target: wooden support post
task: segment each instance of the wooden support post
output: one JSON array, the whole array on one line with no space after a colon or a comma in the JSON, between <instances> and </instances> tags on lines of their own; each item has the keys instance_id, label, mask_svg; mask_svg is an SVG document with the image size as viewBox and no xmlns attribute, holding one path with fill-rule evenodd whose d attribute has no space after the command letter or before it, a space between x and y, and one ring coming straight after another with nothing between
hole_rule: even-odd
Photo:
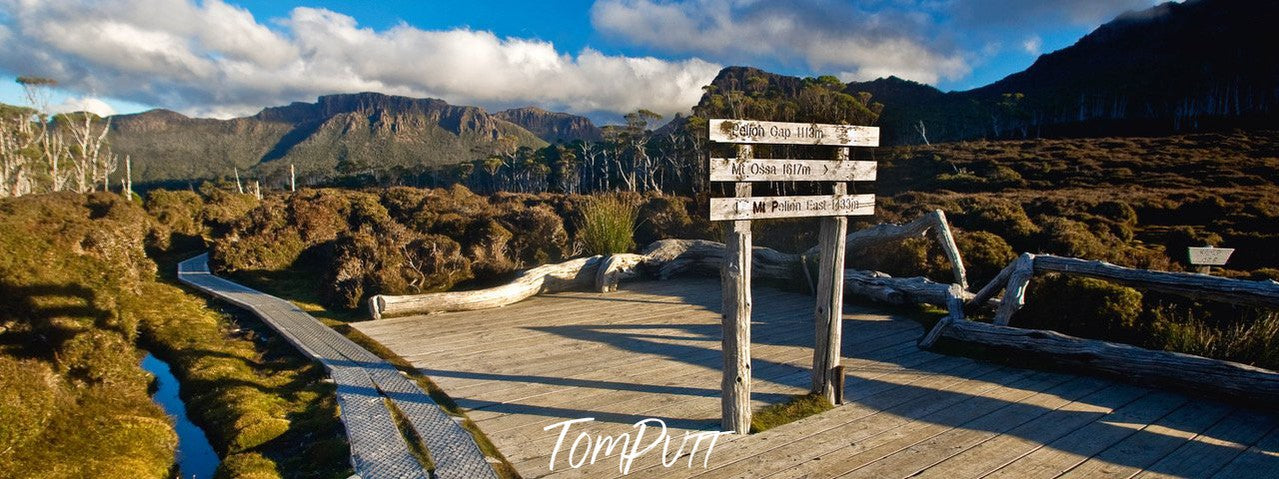
<instances>
[{"instance_id":1,"label":"wooden support post","mask_svg":"<svg viewBox=\"0 0 1279 479\"><path fill-rule=\"evenodd\" d=\"M725 255L721 271L722 293L722 347L724 364L722 382L722 430L749 434L751 419L751 386L750 329L752 304L751 299L751 269L752 249L751 222L747 220L732 221L732 227L726 238ZM749 182L735 183L735 197L750 197L752 188ZM753 148L749 145L737 145L738 158L753 158Z\"/></svg>"},{"instance_id":2,"label":"wooden support post","mask_svg":"<svg viewBox=\"0 0 1279 479\"><path fill-rule=\"evenodd\" d=\"M819 235L820 259L815 314L815 343L812 374L812 391L822 395L833 404L837 404L835 370L840 365L842 348L842 326L843 280L845 252L845 240L847 232L847 217L822 217ZM848 162L850 153L847 147L836 148L836 160ZM842 195L847 193L847 185L843 182L836 182L832 194Z\"/></svg>"},{"instance_id":3,"label":"wooden support post","mask_svg":"<svg viewBox=\"0 0 1279 479\"><path fill-rule=\"evenodd\" d=\"M290 191L295 193L296 189L296 178L294 165L290 163L289 169L290 167Z\"/></svg>"},{"instance_id":4,"label":"wooden support post","mask_svg":"<svg viewBox=\"0 0 1279 479\"><path fill-rule=\"evenodd\" d=\"M1034 272L1034 255L1029 253L1023 253L1017 260L1012 270L1002 299L993 322L997 325L1005 326L1009 324L1012 315L1024 305L1026 292L1031 278Z\"/></svg>"},{"instance_id":5,"label":"wooden support post","mask_svg":"<svg viewBox=\"0 0 1279 479\"><path fill-rule=\"evenodd\" d=\"M844 403L844 390L846 382L846 372L844 366L840 365L833 368L834 374L833 378L834 382L835 397L832 403L834 405L839 405Z\"/></svg>"}]
</instances>

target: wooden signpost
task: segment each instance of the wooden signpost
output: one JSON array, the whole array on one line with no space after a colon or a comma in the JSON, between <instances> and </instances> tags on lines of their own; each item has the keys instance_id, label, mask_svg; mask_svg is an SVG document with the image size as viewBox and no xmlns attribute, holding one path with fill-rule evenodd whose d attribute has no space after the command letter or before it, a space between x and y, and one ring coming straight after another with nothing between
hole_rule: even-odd
<instances>
[{"instance_id":1,"label":"wooden signpost","mask_svg":"<svg viewBox=\"0 0 1279 479\"><path fill-rule=\"evenodd\" d=\"M819 236L820 262L815 319L816 333L812 389L836 404L842 382L840 363L842 322L843 272L847 216L873 215L875 195L848 195L846 181L874 181L876 173L874 162L850 160L850 146L878 147L878 127L715 119L709 121L709 140L737 144L736 158L711 158L710 181L735 182L734 198L712 198L710 216L712 221L733 221L726 242L726 251L721 273L723 296L723 343L724 365L722 388L722 428L744 434L749 431L751 418L750 326L751 316L750 274L752 249L750 221L756 219L822 217ZM764 197L751 197L751 182L807 181L834 182L829 195ZM795 159L755 159L751 144L819 145L834 147L833 160Z\"/></svg>"}]
</instances>

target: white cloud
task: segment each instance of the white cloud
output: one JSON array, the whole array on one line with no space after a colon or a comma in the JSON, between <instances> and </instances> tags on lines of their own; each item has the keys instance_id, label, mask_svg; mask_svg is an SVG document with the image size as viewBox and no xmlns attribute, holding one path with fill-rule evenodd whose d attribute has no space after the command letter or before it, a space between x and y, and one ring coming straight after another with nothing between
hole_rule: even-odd
<instances>
[{"instance_id":1,"label":"white cloud","mask_svg":"<svg viewBox=\"0 0 1279 479\"><path fill-rule=\"evenodd\" d=\"M113 115L117 113L114 108L101 99L92 97L69 97L60 103L49 107L53 114L64 113L69 113L86 111L101 116L106 116Z\"/></svg>"},{"instance_id":2,"label":"white cloud","mask_svg":"<svg viewBox=\"0 0 1279 479\"><path fill-rule=\"evenodd\" d=\"M1047 25L1073 24L1087 26L1095 26L1107 21L1126 11L1144 9L1166 0L1074 0L1062 2L1054 2L1015 0L965 0L949 6L961 25L972 27L988 27L992 26L1030 28L1031 29Z\"/></svg>"},{"instance_id":3,"label":"white cloud","mask_svg":"<svg viewBox=\"0 0 1279 479\"><path fill-rule=\"evenodd\" d=\"M913 7L893 10L879 3L875 12L861 10L856 5L825 0L805 0L794 2L760 2L749 0L692 0L681 2L645 0L598 0L592 8L592 21L597 30L616 38L669 52L708 55L725 61L745 63L766 62L806 67L818 71L841 71L844 78L863 79L894 75L926 83L962 78L970 72L966 55L932 25L930 18Z\"/></svg>"},{"instance_id":4,"label":"white cloud","mask_svg":"<svg viewBox=\"0 0 1279 479\"><path fill-rule=\"evenodd\" d=\"M1032 55L1037 55L1041 53L1042 43L1042 39L1037 35L1032 35L1024 40L1022 43L1023 50Z\"/></svg>"},{"instance_id":5,"label":"white cloud","mask_svg":"<svg viewBox=\"0 0 1279 479\"><path fill-rule=\"evenodd\" d=\"M622 113L644 107L664 114L685 111L699 99L702 85L709 83L721 66L695 58L680 61L607 55L588 48L574 55L562 53L549 42L516 38L500 38L490 32L461 29L429 31L403 25L380 31L362 27L351 17L323 9L297 8L270 28L241 8L216 0L120 0L101 2L82 0L0 0L0 35L7 44L23 47L0 49L0 69L16 74L35 74L58 79L63 87L73 90L107 92L117 98L179 110L189 114L225 117L252 113L262 107L310 99L323 94L364 91L440 98L455 104L502 106L534 104L581 113L605 111Z\"/></svg>"}]
</instances>

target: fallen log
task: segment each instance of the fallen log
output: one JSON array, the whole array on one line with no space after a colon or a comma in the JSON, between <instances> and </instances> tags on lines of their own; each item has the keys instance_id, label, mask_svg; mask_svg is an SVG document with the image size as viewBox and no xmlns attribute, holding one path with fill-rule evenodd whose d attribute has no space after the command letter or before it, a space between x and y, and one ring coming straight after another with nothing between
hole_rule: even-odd
<instances>
[{"instance_id":1,"label":"fallen log","mask_svg":"<svg viewBox=\"0 0 1279 479\"><path fill-rule=\"evenodd\" d=\"M415 295L375 295L367 301L372 318L379 319L385 316L485 309L505 306L538 294L575 289L603 292L614 291L621 280L647 274L663 279L685 274L719 276L725 249L724 244L705 240L668 239L652 243L640 254L620 254L607 257L598 256L538 267L522 272L509 284L482 290L434 293ZM878 272L844 270L845 296L854 295L894 304L917 302L946 305L948 285L936 283L921 277L909 278L893 278ZM849 251L889 241L898 241L933 231L952 264L957 283L962 287L965 281L963 265L942 211L937 210L905 225L884 224L847 235ZM767 247L753 247L751 261L751 278L791 281L807 278L803 268L805 255L785 253Z\"/></svg>"},{"instance_id":2,"label":"fallen log","mask_svg":"<svg viewBox=\"0 0 1279 479\"><path fill-rule=\"evenodd\" d=\"M916 303L925 303L947 307L951 289L955 285L938 283L923 277L895 278L880 272L846 269L844 273L845 289L845 297L858 296L885 303L900 305ZM960 298L967 299L973 295L961 289Z\"/></svg>"},{"instance_id":3,"label":"fallen log","mask_svg":"<svg viewBox=\"0 0 1279 479\"><path fill-rule=\"evenodd\" d=\"M1130 345L1078 338L1051 331L1026 329L962 320L943 321L936 332L940 337L1007 350L1039 355L1061 365L1098 371L1147 385L1168 386L1193 392L1218 391L1234 398L1272 407L1279 402L1279 372L1238 363L1173 352L1150 350Z\"/></svg>"},{"instance_id":4,"label":"fallen log","mask_svg":"<svg viewBox=\"0 0 1279 479\"><path fill-rule=\"evenodd\" d=\"M441 312L477 310L499 307L514 303L541 293L571 290L583 290L594 286L596 270L604 257L597 255L556 264L544 265L521 272L512 282L498 287L472 291L460 291L398 296L386 295L374 295L368 302L371 315L375 320L387 315L425 314Z\"/></svg>"},{"instance_id":5,"label":"fallen log","mask_svg":"<svg viewBox=\"0 0 1279 479\"><path fill-rule=\"evenodd\" d=\"M895 278L879 272L845 269L844 274L844 296L858 296L892 304L925 303L943 306L947 304L949 285L935 282L922 277ZM718 275L724 249L723 244L704 240L663 240L654 243L645 249L643 267L659 278L665 279L682 274ZM797 280L801 270L801 256L779 252L766 247L754 247L752 258L752 277L788 281ZM962 297L966 299L972 295L965 292Z\"/></svg>"},{"instance_id":6,"label":"fallen log","mask_svg":"<svg viewBox=\"0 0 1279 479\"><path fill-rule=\"evenodd\" d=\"M635 277L639 275L636 267L645 260L645 256L634 254L615 254L607 256L597 268L594 284L594 291L604 293L616 291L618 285L621 280Z\"/></svg>"},{"instance_id":7,"label":"fallen log","mask_svg":"<svg viewBox=\"0 0 1279 479\"><path fill-rule=\"evenodd\" d=\"M900 225L887 223L877 225L851 233L846 236L846 255L851 256L857 252L878 244L889 242L898 242L906 239L923 236L932 230L936 240L951 264L955 282L967 290L966 271L959 251L954 241L945 213L941 210L934 210L908 223ZM816 246L806 251L803 256L815 256L820 252Z\"/></svg>"},{"instance_id":8,"label":"fallen log","mask_svg":"<svg viewBox=\"0 0 1279 479\"><path fill-rule=\"evenodd\" d=\"M962 298L966 292L957 284L951 286L947 293L947 305L948 315L943 318L924 336L917 343L920 349L930 349L933 345L940 337L942 331L949 327L951 323L964 320L964 302Z\"/></svg>"},{"instance_id":9,"label":"fallen log","mask_svg":"<svg viewBox=\"0 0 1279 479\"><path fill-rule=\"evenodd\" d=\"M647 247L642 254L645 258L644 268L660 279L668 279L677 275L690 274L719 275L724 253L724 243L704 240L668 239L654 242ZM799 263L801 259L799 255L783 253L766 247L752 247L752 278L792 280L798 278Z\"/></svg>"},{"instance_id":10,"label":"fallen log","mask_svg":"<svg viewBox=\"0 0 1279 479\"><path fill-rule=\"evenodd\" d=\"M1267 308L1279 308L1279 284L1274 281L1251 281L1219 277L1202 274L1156 271L1127 268L1104 262L1047 255L1041 255L1034 258L1034 272L1059 272L1105 280L1134 287L1206 301L1217 301L1248 306Z\"/></svg>"}]
</instances>

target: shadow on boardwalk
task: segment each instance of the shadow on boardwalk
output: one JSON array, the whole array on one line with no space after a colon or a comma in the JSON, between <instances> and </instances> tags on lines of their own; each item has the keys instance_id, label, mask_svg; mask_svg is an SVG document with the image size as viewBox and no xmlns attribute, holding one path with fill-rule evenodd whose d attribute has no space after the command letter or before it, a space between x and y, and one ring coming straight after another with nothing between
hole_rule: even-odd
<instances>
[{"instance_id":1,"label":"shadow on boardwalk","mask_svg":"<svg viewBox=\"0 0 1279 479\"><path fill-rule=\"evenodd\" d=\"M1094 467L1181 476L1229 475L1244 463L1279 469L1279 433L1275 415L1095 378L1026 369L917 350L914 343L923 332L917 323L859 305L845 308L843 357L848 370L847 403L836 410L724 445L725 475L731 474L735 449L741 449L739 461L752 461L752 475L795 474L790 468L818 477L863 473L903 477L923 472L962 471L1042 477ZM643 283L610 295L562 293L503 308L499 314L456 313L364 323L360 329L412 361L456 399L507 454L527 477L545 475L549 450L543 426L566 419L592 417L606 430L620 431L645 418L659 418L675 429L718 430L720 343L718 282L703 280L678 280L667 283ZM808 389L813 339L811 297L757 288L752 337L755 404L777 403ZM398 340L397 335L415 331L414 322L429 322L437 345ZM481 330L493 340L468 343L460 338Z\"/></svg>"}]
</instances>

